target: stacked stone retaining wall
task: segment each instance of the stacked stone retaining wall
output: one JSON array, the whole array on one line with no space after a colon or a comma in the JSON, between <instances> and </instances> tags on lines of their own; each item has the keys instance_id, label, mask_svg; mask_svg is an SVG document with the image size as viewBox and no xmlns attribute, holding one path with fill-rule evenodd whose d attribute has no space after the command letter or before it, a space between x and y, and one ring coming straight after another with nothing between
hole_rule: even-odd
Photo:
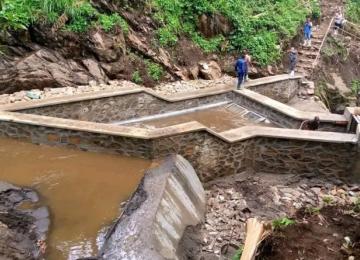
<instances>
[{"instance_id":1,"label":"stacked stone retaining wall","mask_svg":"<svg viewBox=\"0 0 360 260\"><path fill-rule=\"evenodd\" d=\"M11 122L0 121L0 136L14 138L25 139L35 143L62 146L88 151L112 153L150 159L162 157L175 153L182 155L193 164L202 181L208 181L215 178L240 172L248 168L256 169L256 171L279 173L283 172L300 173L306 173L317 169L318 173L344 175L349 174L351 168L356 157L357 143L341 142L328 142L284 139L267 137L253 137L248 139L231 142L226 141L205 130L191 132L156 138L145 138L127 137L101 133L87 132Z\"/></svg>"}]
</instances>

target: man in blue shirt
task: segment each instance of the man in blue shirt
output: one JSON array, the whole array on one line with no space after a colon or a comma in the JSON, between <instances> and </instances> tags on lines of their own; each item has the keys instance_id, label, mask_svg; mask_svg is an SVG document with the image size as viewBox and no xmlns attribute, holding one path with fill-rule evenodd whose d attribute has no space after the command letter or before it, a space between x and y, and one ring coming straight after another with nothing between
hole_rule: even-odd
<instances>
[{"instance_id":1,"label":"man in blue shirt","mask_svg":"<svg viewBox=\"0 0 360 260\"><path fill-rule=\"evenodd\" d=\"M235 68L236 73L238 78L237 88L238 90L241 89L242 84L244 83L247 71L247 64L244 53L242 54L240 58L236 61Z\"/></svg>"},{"instance_id":2,"label":"man in blue shirt","mask_svg":"<svg viewBox=\"0 0 360 260\"><path fill-rule=\"evenodd\" d=\"M311 18L307 18L307 19L304 25L304 46L311 47L312 28L312 23L310 19Z\"/></svg>"}]
</instances>

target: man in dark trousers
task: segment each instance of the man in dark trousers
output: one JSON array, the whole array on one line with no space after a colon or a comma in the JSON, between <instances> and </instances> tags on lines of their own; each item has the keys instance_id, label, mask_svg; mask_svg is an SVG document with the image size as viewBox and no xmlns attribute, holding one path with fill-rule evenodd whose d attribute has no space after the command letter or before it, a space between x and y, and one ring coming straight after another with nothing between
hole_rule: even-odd
<instances>
[{"instance_id":1,"label":"man in dark trousers","mask_svg":"<svg viewBox=\"0 0 360 260\"><path fill-rule=\"evenodd\" d=\"M320 119L317 115L313 120L307 120L305 121L301 124L300 129L305 130L310 130L314 131L319 129L320 125Z\"/></svg>"},{"instance_id":2,"label":"man in dark trousers","mask_svg":"<svg viewBox=\"0 0 360 260\"><path fill-rule=\"evenodd\" d=\"M235 68L236 73L238 78L237 89L240 90L245 80L245 78L247 71L247 63L245 59L245 55L243 53L240 58L236 61Z\"/></svg>"},{"instance_id":3,"label":"man in dark trousers","mask_svg":"<svg viewBox=\"0 0 360 260\"><path fill-rule=\"evenodd\" d=\"M292 76L292 78L295 74L295 69L297 62L297 52L295 48L293 46L290 51L289 57L290 65L290 76Z\"/></svg>"}]
</instances>

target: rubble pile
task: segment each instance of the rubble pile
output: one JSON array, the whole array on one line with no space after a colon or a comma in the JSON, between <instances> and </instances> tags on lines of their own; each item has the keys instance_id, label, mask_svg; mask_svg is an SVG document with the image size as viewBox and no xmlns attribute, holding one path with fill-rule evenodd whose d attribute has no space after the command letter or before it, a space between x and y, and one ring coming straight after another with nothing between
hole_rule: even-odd
<instances>
[{"instance_id":1,"label":"rubble pile","mask_svg":"<svg viewBox=\"0 0 360 260\"><path fill-rule=\"evenodd\" d=\"M310 211L315 211L326 205L348 205L353 204L360 198L360 185L348 184L334 177L321 178L311 174L297 176L288 174L284 175L260 174L243 173L210 182L206 187L207 205L207 211L204 224L201 229L202 239L202 251L219 255L223 246L229 243L231 244L240 245L244 243L245 235L245 222L250 217L256 217L264 221L269 221L294 214L299 208L309 208Z\"/></svg>"},{"instance_id":2,"label":"rubble pile","mask_svg":"<svg viewBox=\"0 0 360 260\"><path fill-rule=\"evenodd\" d=\"M109 81L109 84L98 84L94 81L90 81L90 84L88 85L73 87L51 88L46 88L43 90L35 89L28 91L22 91L16 92L12 94L6 94L0 95L0 106L5 104L21 102L33 100L39 100L49 98L67 96L71 96L71 95L87 93L105 90L114 90L124 88L135 88L139 87L139 86L129 81L118 81Z\"/></svg>"}]
</instances>

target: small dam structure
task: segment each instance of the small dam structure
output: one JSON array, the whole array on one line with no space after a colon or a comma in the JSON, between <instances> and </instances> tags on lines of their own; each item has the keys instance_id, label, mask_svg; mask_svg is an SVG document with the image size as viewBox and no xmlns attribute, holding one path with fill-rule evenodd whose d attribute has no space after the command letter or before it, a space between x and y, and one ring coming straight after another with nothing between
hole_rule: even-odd
<instances>
[{"instance_id":1,"label":"small dam structure","mask_svg":"<svg viewBox=\"0 0 360 260\"><path fill-rule=\"evenodd\" d=\"M12 104L0 107L0 137L20 139L37 144L65 147L85 151L116 154L150 160L165 159L158 168L154 167L148 171L117 221L108 233L103 247L99 254L99 259L140 259L145 255L151 255L153 259L181 259L177 247L186 226L200 224L205 211L205 195L201 184L215 179L249 170L257 172L303 174L311 172L334 176L344 176L359 175L357 161L359 154L359 137L360 131L356 108L347 108L343 115L327 113L303 112L285 104L297 93L303 82L300 76L281 75L250 81L245 90L236 90L227 85L216 88L178 94L171 96L163 95L141 87L114 91L103 91L31 102ZM321 121L319 131L298 130L304 120L311 120L318 115ZM139 221L145 217L147 226Z\"/></svg>"}]
</instances>

